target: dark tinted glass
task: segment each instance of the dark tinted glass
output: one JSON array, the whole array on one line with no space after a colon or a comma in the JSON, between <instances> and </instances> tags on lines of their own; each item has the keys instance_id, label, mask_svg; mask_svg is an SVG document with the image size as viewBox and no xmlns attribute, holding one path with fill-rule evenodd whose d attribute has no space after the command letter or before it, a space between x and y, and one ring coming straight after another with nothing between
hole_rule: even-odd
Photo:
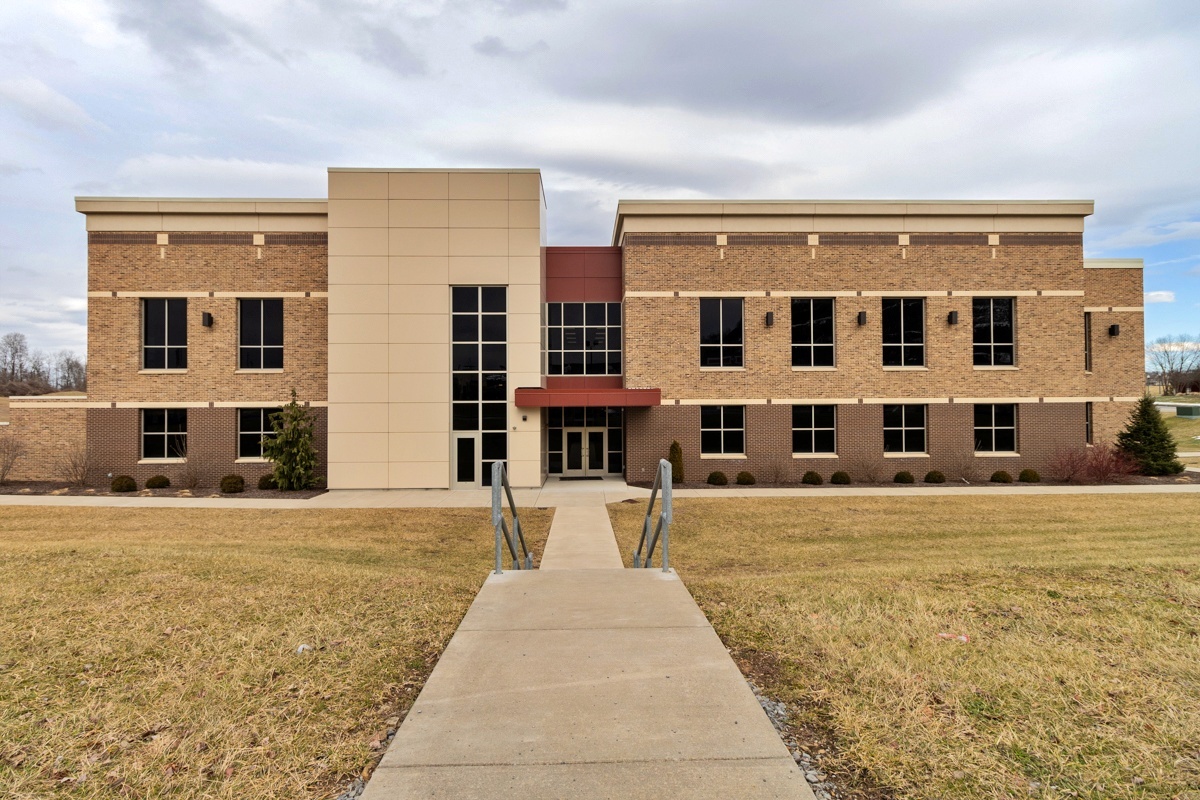
<instances>
[{"instance_id":1,"label":"dark tinted glass","mask_svg":"<svg viewBox=\"0 0 1200 800\"><path fill-rule=\"evenodd\" d=\"M607 324L619 326L621 323L621 303L609 303L607 306Z\"/></svg>"},{"instance_id":2,"label":"dark tinted glass","mask_svg":"<svg viewBox=\"0 0 1200 800\"><path fill-rule=\"evenodd\" d=\"M453 370L458 371L474 371L479 369L479 346L472 344L454 344L452 347L452 360Z\"/></svg>"},{"instance_id":3,"label":"dark tinted glass","mask_svg":"<svg viewBox=\"0 0 1200 800\"><path fill-rule=\"evenodd\" d=\"M903 406L897 405L883 405L883 424L885 428L902 427L904 421Z\"/></svg>"},{"instance_id":4,"label":"dark tinted glass","mask_svg":"<svg viewBox=\"0 0 1200 800\"><path fill-rule=\"evenodd\" d=\"M834 334L833 299L817 299L812 301L812 320L813 342L819 344L832 344Z\"/></svg>"},{"instance_id":5,"label":"dark tinted glass","mask_svg":"<svg viewBox=\"0 0 1200 800\"><path fill-rule=\"evenodd\" d=\"M804 430L800 431L793 431L792 440L792 452L799 453L812 452L812 435L810 431Z\"/></svg>"},{"instance_id":6,"label":"dark tinted glass","mask_svg":"<svg viewBox=\"0 0 1200 800\"><path fill-rule=\"evenodd\" d=\"M904 340L906 344L923 343L923 300L918 298L907 298L903 301L903 326Z\"/></svg>"},{"instance_id":7,"label":"dark tinted glass","mask_svg":"<svg viewBox=\"0 0 1200 800\"><path fill-rule=\"evenodd\" d=\"M482 353L481 364L481 369L485 371L506 371L506 345L502 344L485 344L481 346Z\"/></svg>"},{"instance_id":8,"label":"dark tinted glass","mask_svg":"<svg viewBox=\"0 0 1200 800\"><path fill-rule=\"evenodd\" d=\"M805 405L794 405L792 408L792 428L811 428L813 420L813 406Z\"/></svg>"},{"instance_id":9,"label":"dark tinted glass","mask_svg":"<svg viewBox=\"0 0 1200 800\"><path fill-rule=\"evenodd\" d=\"M834 366L834 348L830 346L814 346L812 349L812 366Z\"/></svg>"},{"instance_id":10,"label":"dark tinted glass","mask_svg":"<svg viewBox=\"0 0 1200 800\"><path fill-rule=\"evenodd\" d=\"M552 326L558 326L562 324L562 304L558 303L550 303L548 306L548 324Z\"/></svg>"},{"instance_id":11,"label":"dark tinted glass","mask_svg":"<svg viewBox=\"0 0 1200 800\"><path fill-rule=\"evenodd\" d=\"M902 340L901 300L897 298L882 298L882 342L886 344L899 344Z\"/></svg>"},{"instance_id":12,"label":"dark tinted glass","mask_svg":"<svg viewBox=\"0 0 1200 800\"><path fill-rule=\"evenodd\" d=\"M257 347L248 347L239 349L239 368L244 369L260 369L263 367L262 358L262 351Z\"/></svg>"},{"instance_id":13,"label":"dark tinted glass","mask_svg":"<svg viewBox=\"0 0 1200 800\"><path fill-rule=\"evenodd\" d=\"M238 458L255 458L260 457L262 453L261 444L261 435L256 433L243 433L239 435Z\"/></svg>"},{"instance_id":14,"label":"dark tinted glass","mask_svg":"<svg viewBox=\"0 0 1200 800\"><path fill-rule=\"evenodd\" d=\"M263 367L266 369L283 369L283 348L277 347L269 347L264 349L263 356Z\"/></svg>"},{"instance_id":15,"label":"dark tinted glass","mask_svg":"<svg viewBox=\"0 0 1200 800\"><path fill-rule=\"evenodd\" d=\"M993 443L994 445L993 437L991 429L976 429L974 433L974 447L976 451L985 452L989 452L994 450Z\"/></svg>"},{"instance_id":16,"label":"dark tinted glass","mask_svg":"<svg viewBox=\"0 0 1200 800\"><path fill-rule=\"evenodd\" d=\"M884 430L884 448L885 452L902 452L904 439L902 430Z\"/></svg>"},{"instance_id":17,"label":"dark tinted glass","mask_svg":"<svg viewBox=\"0 0 1200 800\"><path fill-rule=\"evenodd\" d=\"M594 428L603 427L605 424L605 417L604 408L600 407L587 407L585 413L585 426Z\"/></svg>"},{"instance_id":18,"label":"dark tinted glass","mask_svg":"<svg viewBox=\"0 0 1200 800\"><path fill-rule=\"evenodd\" d=\"M239 308L241 316L239 327L239 343L244 346L261 345L262 329L262 306L260 300L247 299L239 301Z\"/></svg>"},{"instance_id":19,"label":"dark tinted glass","mask_svg":"<svg viewBox=\"0 0 1200 800\"><path fill-rule=\"evenodd\" d=\"M553 375L559 375L563 374L563 357L561 353L557 352L548 352L548 374Z\"/></svg>"},{"instance_id":20,"label":"dark tinted glass","mask_svg":"<svg viewBox=\"0 0 1200 800\"><path fill-rule=\"evenodd\" d=\"M187 299L169 299L167 303L167 344L171 346L187 346Z\"/></svg>"},{"instance_id":21,"label":"dark tinted glass","mask_svg":"<svg viewBox=\"0 0 1200 800\"><path fill-rule=\"evenodd\" d=\"M905 345L903 348L903 366L922 366L924 363L924 350L923 345Z\"/></svg>"},{"instance_id":22,"label":"dark tinted glass","mask_svg":"<svg viewBox=\"0 0 1200 800\"><path fill-rule=\"evenodd\" d=\"M565 375L580 375L584 374L584 353L580 351L569 351L563 353L563 368L562 373Z\"/></svg>"},{"instance_id":23,"label":"dark tinted glass","mask_svg":"<svg viewBox=\"0 0 1200 800\"><path fill-rule=\"evenodd\" d=\"M567 325L582 326L584 323L584 312L582 303L564 303L562 307L562 324Z\"/></svg>"},{"instance_id":24,"label":"dark tinted glass","mask_svg":"<svg viewBox=\"0 0 1200 800\"><path fill-rule=\"evenodd\" d=\"M484 315L482 318L482 341L503 342L506 338L506 317L502 315Z\"/></svg>"},{"instance_id":25,"label":"dark tinted glass","mask_svg":"<svg viewBox=\"0 0 1200 800\"><path fill-rule=\"evenodd\" d=\"M792 299L792 343L797 344L810 344L812 340L812 301L801 299Z\"/></svg>"},{"instance_id":26,"label":"dark tinted glass","mask_svg":"<svg viewBox=\"0 0 1200 800\"><path fill-rule=\"evenodd\" d=\"M1016 451L1015 429L1000 429L995 432L995 447L996 451L1005 452L1012 452Z\"/></svg>"},{"instance_id":27,"label":"dark tinted glass","mask_svg":"<svg viewBox=\"0 0 1200 800\"><path fill-rule=\"evenodd\" d=\"M507 408L506 403L482 403L482 430L506 430Z\"/></svg>"},{"instance_id":28,"label":"dark tinted glass","mask_svg":"<svg viewBox=\"0 0 1200 800\"><path fill-rule=\"evenodd\" d=\"M908 405L903 407L905 423L906 427L924 427L925 407L922 405Z\"/></svg>"},{"instance_id":29,"label":"dark tinted glass","mask_svg":"<svg viewBox=\"0 0 1200 800\"><path fill-rule=\"evenodd\" d=\"M143 369L166 369L166 350L160 347L144 348L144 354Z\"/></svg>"},{"instance_id":30,"label":"dark tinted glass","mask_svg":"<svg viewBox=\"0 0 1200 800\"><path fill-rule=\"evenodd\" d=\"M729 428L739 428L744 427L744 406L723 406L724 427Z\"/></svg>"},{"instance_id":31,"label":"dark tinted glass","mask_svg":"<svg viewBox=\"0 0 1200 800\"><path fill-rule=\"evenodd\" d=\"M185 369L187 366L187 349L184 347L173 348L167 348L167 369Z\"/></svg>"},{"instance_id":32,"label":"dark tinted glass","mask_svg":"<svg viewBox=\"0 0 1200 800\"><path fill-rule=\"evenodd\" d=\"M606 308L604 303L587 303L585 309L585 324L593 326L606 324Z\"/></svg>"},{"instance_id":33,"label":"dark tinted glass","mask_svg":"<svg viewBox=\"0 0 1200 800\"><path fill-rule=\"evenodd\" d=\"M148 433L155 432L166 432L166 411L159 409L147 409L143 411L143 431Z\"/></svg>"},{"instance_id":34,"label":"dark tinted glass","mask_svg":"<svg viewBox=\"0 0 1200 800\"><path fill-rule=\"evenodd\" d=\"M262 300L263 326L263 346L282 346L284 342L283 298L273 298Z\"/></svg>"},{"instance_id":35,"label":"dark tinted glass","mask_svg":"<svg viewBox=\"0 0 1200 800\"><path fill-rule=\"evenodd\" d=\"M906 451L911 452L925 452L925 434L923 430L910 430L906 432Z\"/></svg>"},{"instance_id":36,"label":"dark tinted glass","mask_svg":"<svg viewBox=\"0 0 1200 800\"><path fill-rule=\"evenodd\" d=\"M489 460L504 460L507 456L507 435L504 433L483 433L481 445L481 458Z\"/></svg>"},{"instance_id":37,"label":"dark tinted glass","mask_svg":"<svg viewBox=\"0 0 1200 800\"><path fill-rule=\"evenodd\" d=\"M714 299L700 299L700 340L702 344L719 344L721 335L720 306L720 300ZM709 365L708 362L702 360L702 364Z\"/></svg>"},{"instance_id":38,"label":"dark tinted glass","mask_svg":"<svg viewBox=\"0 0 1200 800\"><path fill-rule=\"evenodd\" d=\"M475 443L473 438L462 437L456 440L456 478L458 482L471 483L475 482Z\"/></svg>"},{"instance_id":39,"label":"dark tinted glass","mask_svg":"<svg viewBox=\"0 0 1200 800\"><path fill-rule=\"evenodd\" d=\"M482 299L482 312L504 312L506 309L506 291L505 287L482 287L481 291Z\"/></svg>"},{"instance_id":40,"label":"dark tinted glass","mask_svg":"<svg viewBox=\"0 0 1200 800\"><path fill-rule=\"evenodd\" d=\"M548 472L555 474L561 474L563 471L563 464L562 466L563 457L561 452L552 452L547 455L548 467Z\"/></svg>"},{"instance_id":41,"label":"dark tinted glass","mask_svg":"<svg viewBox=\"0 0 1200 800\"><path fill-rule=\"evenodd\" d=\"M993 348L993 359L994 365L1001 366L1010 366L1014 364L1014 345L995 345Z\"/></svg>"},{"instance_id":42,"label":"dark tinted glass","mask_svg":"<svg viewBox=\"0 0 1200 800\"><path fill-rule=\"evenodd\" d=\"M452 410L453 430L477 430L479 426L479 407L477 403L453 403Z\"/></svg>"},{"instance_id":43,"label":"dark tinted glass","mask_svg":"<svg viewBox=\"0 0 1200 800\"><path fill-rule=\"evenodd\" d=\"M835 416L835 406L814 406L813 413L814 427L820 427L829 428L834 426Z\"/></svg>"},{"instance_id":44,"label":"dark tinted glass","mask_svg":"<svg viewBox=\"0 0 1200 800\"><path fill-rule=\"evenodd\" d=\"M585 345L584 327L567 327L562 329L562 350L583 350Z\"/></svg>"},{"instance_id":45,"label":"dark tinted glass","mask_svg":"<svg viewBox=\"0 0 1200 800\"><path fill-rule=\"evenodd\" d=\"M563 409L560 407L553 407L548 410L548 425L551 427L563 427Z\"/></svg>"},{"instance_id":46,"label":"dark tinted glass","mask_svg":"<svg viewBox=\"0 0 1200 800\"><path fill-rule=\"evenodd\" d=\"M454 315L452 318L452 340L456 342L471 342L478 341L478 321L479 317L476 315Z\"/></svg>"},{"instance_id":47,"label":"dark tinted glass","mask_svg":"<svg viewBox=\"0 0 1200 800\"><path fill-rule=\"evenodd\" d=\"M239 409L238 413L239 419L239 431L255 432L261 430L262 413L260 409Z\"/></svg>"},{"instance_id":48,"label":"dark tinted glass","mask_svg":"<svg viewBox=\"0 0 1200 800\"><path fill-rule=\"evenodd\" d=\"M814 440L813 452L826 453L831 453L836 452L835 441L835 433L831 430L816 430L813 434L813 442Z\"/></svg>"},{"instance_id":49,"label":"dark tinted glass","mask_svg":"<svg viewBox=\"0 0 1200 800\"><path fill-rule=\"evenodd\" d=\"M452 312L473 312L478 311L478 292L476 288L472 287L454 287L452 291Z\"/></svg>"},{"instance_id":50,"label":"dark tinted glass","mask_svg":"<svg viewBox=\"0 0 1200 800\"><path fill-rule=\"evenodd\" d=\"M993 342L998 343L1008 344L1013 342L1013 301L1009 298L992 300L992 314Z\"/></svg>"},{"instance_id":51,"label":"dark tinted glass","mask_svg":"<svg viewBox=\"0 0 1200 800\"><path fill-rule=\"evenodd\" d=\"M701 428L717 428L721 426L721 407L717 406L701 406L700 410Z\"/></svg>"},{"instance_id":52,"label":"dark tinted glass","mask_svg":"<svg viewBox=\"0 0 1200 800\"><path fill-rule=\"evenodd\" d=\"M479 399L479 377L478 373L464 373L462 374L454 374L452 382L452 399L456 401L474 401Z\"/></svg>"},{"instance_id":53,"label":"dark tinted glass","mask_svg":"<svg viewBox=\"0 0 1200 800\"><path fill-rule=\"evenodd\" d=\"M714 367L722 365L721 352L721 347L717 346L702 346L700 349L700 365Z\"/></svg>"},{"instance_id":54,"label":"dark tinted glass","mask_svg":"<svg viewBox=\"0 0 1200 800\"><path fill-rule=\"evenodd\" d=\"M506 390L506 373L486 373L483 375L482 394L482 400L488 400L503 401L507 399Z\"/></svg>"},{"instance_id":55,"label":"dark tinted glass","mask_svg":"<svg viewBox=\"0 0 1200 800\"><path fill-rule=\"evenodd\" d=\"M550 328L547 332L548 337L547 342L548 350L555 351L563 349L563 342L562 329L558 328Z\"/></svg>"},{"instance_id":56,"label":"dark tinted glass","mask_svg":"<svg viewBox=\"0 0 1200 800\"><path fill-rule=\"evenodd\" d=\"M992 423L992 405L976 405L974 408L974 423L975 427L990 427Z\"/></svg>"},{"instance_id":57,"label":"dark tinted glass","mask_svg":"<svg viewBox=\"0 0 1200 800\"><path fill-rule=\"evenodd\" d=\"M166 344L166 302L158 299L145 299L143 303L144 335L144 344L148 346L162 346Z\"/></svg>"},{"instance_id":58,"label":"dark tinted glass","mask_svg":"<svg viewBox=\"0 0 1200 800\"><path fill-rule=\"evenodd\" d=\"M721 435L720 431L701 431L701 453L721 453Z\"/></svg>"},{"instance_id":59,"label":"dark tinted glass","mask_svg":"<svg viewBox=\"0 0 1200 800\"><path fill-rule=\"evenodd\" d=\"M169 409L166 413L166 422L168 432L186 432L187 428L187 409Z\"/></svg>"},{"instance_id":60,"label":"dark tinted glass","mask_svg":"<svg viewBox=\"0 0 1200 800\"><path fill-rule=\"evenodd\" d=\"M1014 427L1016 423L1015 414L1015 406L1011 404L994 405L994 418L996 427Z\"/></svg>"},{"instance_id":61,"label":"dark tinted glass","mask_svg":"<svg viewBox=\"0 0 1200 800\"><path fill-rule=\"evenodd\" d=\"M724 431L724 452L731 454L740 454L744 452L744 432L740 430L734 431Z\"/></svg>"},{"instance_id":62,"label":"dark tinted glass","mask_svg":"<svg viewBox=\"0 0 1200 800\"><path fill-rule=\"evenodd\" d=\"M143 437L142 457L149 459L166 457L166 437L162 435L149 435Z\"/></svg>"},{"instance_id":63,"label":"dark tinted glass","mask_svg":"<svg viewBox=\"0 0 1200 800\"><path fill-rule=\"evenodd\" d=\"M741 344L743 340L742 333L742 300L738 298L729 298L721 300L722 310L722 326L723 344Z\"/></svg>"},{"instance_id":64,"label":"dark tinted glass","mask_svg":"<svg viewBox=\"0 0 1200 800\"><path fill-rule=\"evenodd\" d=\"M988 343L992 340L990 336L991 320L991 304L989 300L984 298L975 298L972 302L973 334L973 343Z\"/></svg>"}]
</instances>

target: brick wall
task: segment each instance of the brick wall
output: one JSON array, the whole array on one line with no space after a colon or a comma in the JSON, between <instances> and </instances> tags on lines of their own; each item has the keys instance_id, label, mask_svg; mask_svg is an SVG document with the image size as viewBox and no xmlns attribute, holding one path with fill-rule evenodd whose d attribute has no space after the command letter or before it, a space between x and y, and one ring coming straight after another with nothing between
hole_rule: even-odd
<instances>
[{"instance_id":1,"label":"brick wall","mask_svg":"<svg viewBox=\"0 0 1200 800\"><path fill-rule=\"evenodd\" d=\"M15 404L10 410L10 426L0 427L0 436L15 436L26 450L9 476L9 480L65 480L64 463L69 456L86 452L86 408L74 408L24 407Z\"/></svg>"}]
</instances>

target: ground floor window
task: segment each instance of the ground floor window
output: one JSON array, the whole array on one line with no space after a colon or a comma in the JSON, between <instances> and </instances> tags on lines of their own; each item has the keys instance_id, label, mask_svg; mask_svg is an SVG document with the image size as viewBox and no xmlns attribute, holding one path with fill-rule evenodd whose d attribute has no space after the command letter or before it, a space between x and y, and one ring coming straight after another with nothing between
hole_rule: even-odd
<instances>
[{"instance_id":1,"label":"ground floor window","mask_svg":"<svg viewBox=\"0 0 1200 800\"><path fill-rule=\"evenodd\" d=\"M263 454L262 443L264 438L273 438L275 434L270 419L272 415L279 413L283 409L277 408L238 409L238 458L261 458Z\"/></svg>"},{"instance_id":2,"label":"ground floor window","mask_svg":"<svg viewBox=\"0 0 1200 800\"><path fill-rule=\"evenodd\" d=\"M926 407L922 405L883 405L884 453L924 453L926 449Z\"/></svg>"},{"instance_id":3,"label":"ground floor window","mask_svg":"<svg viewBox=\"0 0 1200 800\"><path fill-rule=\"evenodd\" d=\"M176 459L187 458L187 409L143 409L141 413L142 459Z\"/></svg>"},{"instance_id":4,"label":"ground floor window","mask_svg":"<svg viewBox=\"0 0 1200 800\"><path fill-rule=\"evenodd\" d=\"M700 410L701 414L701 453L711 455L745 455L745 406L702 406Z\"/></svg>"},{"instance_id":5,"label":"ground floor window","mask_svg":"<svg viewBox=\"0 0 1200 800\"><path fill-rule=\"evenodd\" d=\"M623 470L623 409L619 407L559 407L546 409L547 431L547 473L569 477L585 477L603 474L621 474Z\"/></svg>"},{"instance_id":6,"label":"ground floor window","mask_svg":"<svg viewBox=\"0 0 1200 800\"><path fill-rule=\"evenodd\" d=\"M796 454L836 453L836 405L793 405L792 410L792 452Z\"/></svg>"},{"instance_id":7,"label":"ground floor window","mask_svg":"<svg viewBox=\"0 0 1200 800\"><path fill-rule=\"evenodd\" d=\"M1090 445L1094 443L1093 436L1093 402L1085 402L1085 442Z\"/></svg>"},{"instance_id":8,"label":"ground floor window","mask_svg":"<svg viewBox=\"0 0 1200 800\"><path fill-rule=\"evenodd\" d=\"M975 404L974 409L974 448L976 452L1017 452L1017 419L1016 406L1012 404Z\"/></svg>"}]
</instances>

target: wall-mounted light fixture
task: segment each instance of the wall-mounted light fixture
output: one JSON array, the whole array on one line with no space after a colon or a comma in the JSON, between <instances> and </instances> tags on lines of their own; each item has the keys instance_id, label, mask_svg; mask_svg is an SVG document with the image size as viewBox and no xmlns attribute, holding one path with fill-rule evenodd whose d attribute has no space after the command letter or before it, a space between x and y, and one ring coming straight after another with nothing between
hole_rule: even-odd
<instances>
[{"instance_id":1,"label":"wall-mounted light fixture","mask_svg":"<svg viewBox=\"0 0 1200 800\"><path fill-rule=\"evenodd\" d=\"M202 317L201 321L203 327L212 327L214 322L212 314L208 312L202 312Z\"/></svg>"},{"instance_id":2,"label":"wall-mounted light fixture","mask_svg":"<svg viewBox=\"0 0 1200 800\"><path fill-rule=\"evenodd\" d=\"M952 325L957 325L959 320L959 311L950 311L947 316L947 324Z\"/></svg>"},{"instance_id":3,"label":"wall-mounted light fixture","mask_svg":"<svg viewBox=\"0 0 1200 800\"><path fill-rule=\"evenodd\" d=\"M773 326L774 322L774 312L767 312L765 315L765 326L769 327Z\"/></svg>"},{"instance_id":4,"label":"wall-mounted light fixture","mask_svg":"<svg viewBox=\"0 0 1200 800\"><path fill-rule=\"evenodd\" d=\"M859 311L857 315L857 324L860 326L866 325L867 321L867 311Z\"/></svg>"},{"instance_id":5,"label":"wall-mounted light fixture","mask_svg":"<svg viewBox=\"0 0 1200 800\"><path fill-rule=\"evenodd\" d=\"M1119 324L1113 324L1109 326L1108 331L1110 337L1115 337L1119 336L1120 332L1120 328Z\"/></svg>"}]
</instances>

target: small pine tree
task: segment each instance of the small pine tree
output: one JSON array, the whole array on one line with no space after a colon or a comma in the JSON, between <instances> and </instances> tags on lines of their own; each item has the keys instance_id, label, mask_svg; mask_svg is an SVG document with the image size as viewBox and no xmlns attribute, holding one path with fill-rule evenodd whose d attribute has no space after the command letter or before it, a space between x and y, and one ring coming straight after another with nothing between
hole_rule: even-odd
<instances>
[{"instance_id":1,"label":"small pine tree","mask_svg":"<svg viewBox=\"0 0 1200 800\"><path fill-rule=\"evenodd\" d=\"M683 455L681 447L678 441L673 441L670 447L668 459L672 468L672 483L682 483L684 479L684 472Z\"/></svg>"},{"instance_id":2,"label":"small pine tree","mask_svg":"<svg viewBox=\"0 0 1200 800\"><path fill-rule=\"evenodd\" d=\"M1117 437L1117 448L1136 462L1141 473L1150 476L1175 474L1183 471L1184 467L1177 459L1175 443L1161 415L1150 396L1144 395L1132 412L1125 428Z\"/></svg>"},{"instance_id":3,"label":"small pine tree","mask_svg":"<svg viewBox=\"0 0 1200 800\"><path fill-rule=\"evenodd\" d=\"M271 416L271 423L275 436L263 438L263 457L275 463L273 473L278 489L285 491L307 489L313 485L317 458L314 443L313 422L307 408L299 405L296 390L291 390L291 401L279 412Z\"/></svg>"}]
</instances>

